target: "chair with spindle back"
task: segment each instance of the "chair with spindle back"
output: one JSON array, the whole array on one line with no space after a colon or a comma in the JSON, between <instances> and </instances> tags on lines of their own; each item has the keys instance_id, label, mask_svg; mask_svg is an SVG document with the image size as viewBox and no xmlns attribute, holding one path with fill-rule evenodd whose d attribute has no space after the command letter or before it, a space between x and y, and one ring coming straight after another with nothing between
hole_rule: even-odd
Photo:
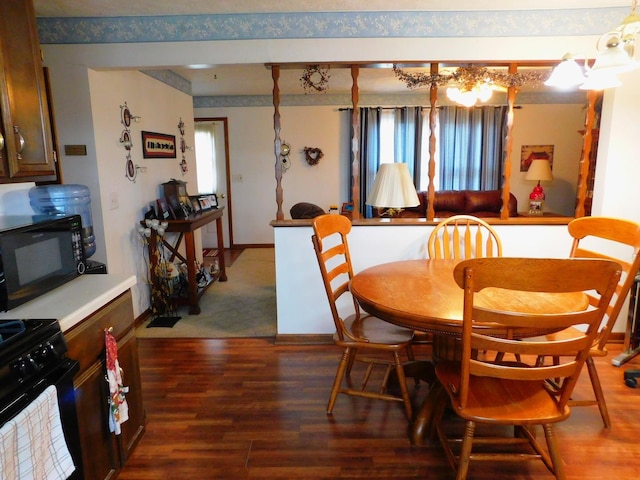
<instances>
[{"instance_id":1,"label":"chair with spindle back","mask_svg":"<svg viewBox=\"0 0 640 480\"><path fill-rule=\"evenodd\" d=\"M445 219L436 226L429 237L428 246L429 257L433 259L439 258L452 259L464 259L486 257L502 257L502 244L495 230L486 222L480 218L469 215L457 215Z\"/></svg>"}]
</instances>

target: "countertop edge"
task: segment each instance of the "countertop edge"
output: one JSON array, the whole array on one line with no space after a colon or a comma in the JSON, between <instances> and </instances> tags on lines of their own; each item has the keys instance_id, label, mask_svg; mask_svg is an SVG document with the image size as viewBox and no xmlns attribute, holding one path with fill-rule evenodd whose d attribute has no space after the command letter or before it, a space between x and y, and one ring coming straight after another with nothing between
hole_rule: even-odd
<instances>
[{"instance_id":1,"label":"countertop edge","mask_svg":"<svg viewBox=\"0 0 640 480\"><path fill-rule=\"evenodd\" d=\"M0 319L15 319L54 318L58 320L62 331L65 332L136 284L136 275L124 274L96 274L94 275L83 275L39 297L6 312L0 313Z\"/></svg>"}]
</instances>

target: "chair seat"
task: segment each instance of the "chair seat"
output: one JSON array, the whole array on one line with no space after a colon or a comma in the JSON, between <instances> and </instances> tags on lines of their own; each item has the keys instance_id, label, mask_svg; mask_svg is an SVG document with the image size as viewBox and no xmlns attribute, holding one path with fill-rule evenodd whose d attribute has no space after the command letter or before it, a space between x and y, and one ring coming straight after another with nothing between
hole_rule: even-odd
<instances>
[{"instance_id":1,"label":"chair seat","mask_svg":"<svg viewBox=\"0 0 640 480\"><path fill-rule=\"evenodd\" d=\"M457 395L452 394L452 385L460 385L460 366L459 362L441 361L436 366L436 374L441 384L447 391L452 401L453 408L459 416L467 420L487 423L521 425L552 423L560 422L568 418L571 410L567 407L561 409L552 394L545 389L540 387L542 381L530 381L510 380L487 377L471 376L469 382L469 393L467 407L462 411L457 403Z\"/></svg>"},{"instance_id":2,"label":"chair seat","mask_svg":"<svg viewBox=\"0 0 640 480\"><path fill-rule=\"evenodd\" d=\"M361 338L363 343L384 345L389 347L390 349L403 348L413 340L414 330L408 329L391 324L373 316L364 314L358 319L354 314L344 319L344 324L347 331L357 338ZM334 336L335 343L342 346L352 346L358 343L347 338L340 340L336 332Z\"/></svg>"}]
</instances>

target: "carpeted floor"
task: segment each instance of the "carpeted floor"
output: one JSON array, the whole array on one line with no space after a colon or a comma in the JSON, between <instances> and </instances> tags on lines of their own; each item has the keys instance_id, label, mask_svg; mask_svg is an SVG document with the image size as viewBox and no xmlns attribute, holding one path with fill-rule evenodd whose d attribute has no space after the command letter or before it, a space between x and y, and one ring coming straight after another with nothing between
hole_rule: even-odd
<instances>
[{"instance_id":1,"label":"carpeted floor","mask_svg":"<svg viewBox=\"0 0 640 480\"><path fill-rule=\"evenodd\" d=\"M270 337L276 335L275 261L273 248L252 248L244 250L227 271L228 281L212 284L200 299L201 314L197 315L189 315L187 306L179 307L177 314L182 318L171 328L146 328L148 321L137 329L137 336L151 338L220 338L243 337Z\"/></svg>"}]
</instances>

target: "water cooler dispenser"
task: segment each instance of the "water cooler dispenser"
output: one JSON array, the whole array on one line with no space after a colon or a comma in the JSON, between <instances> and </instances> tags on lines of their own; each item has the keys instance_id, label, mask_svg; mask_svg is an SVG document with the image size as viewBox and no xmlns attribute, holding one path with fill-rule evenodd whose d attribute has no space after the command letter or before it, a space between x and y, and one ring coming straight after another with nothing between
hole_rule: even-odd
<instances>
[{"instance_id":1,"label":"water cooler dispenser","mask_svg":"<svg viewBox=\"0 0 640 480\"><path fill-rule=\"evenodd\" d=\"M46 215L68 215L77 214L81 216L83 232L83 240L85 255L87 259L95 253L96 249L95 237L93 233L90 190L87 186L76 184L67 184L59 185L50 185L32 187L29 192L30 204L36 213ZM87 260L87 273L107 273L104 265L98 262Z\"/></svg>"}]
</instances>

